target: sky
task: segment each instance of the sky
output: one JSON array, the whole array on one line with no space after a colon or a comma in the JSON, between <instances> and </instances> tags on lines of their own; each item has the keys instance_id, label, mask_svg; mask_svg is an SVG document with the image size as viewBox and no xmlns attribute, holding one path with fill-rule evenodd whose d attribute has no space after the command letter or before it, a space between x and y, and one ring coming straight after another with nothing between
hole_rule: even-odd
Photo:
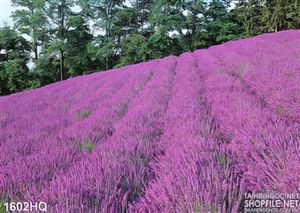
<instances>
[{"instance_id":1,"label":"sky","mask_svg":"<svg viewBox=\"0 0 300 213\"><path fill-rule=\"evenodd\" d=\"M10 17L11 13L13 9L11 5L11 0L0 0L0 26L4 26L3 25L5 22L9 24L11 24L11 20L12 21Z\"/></svg>"}]
</instances>

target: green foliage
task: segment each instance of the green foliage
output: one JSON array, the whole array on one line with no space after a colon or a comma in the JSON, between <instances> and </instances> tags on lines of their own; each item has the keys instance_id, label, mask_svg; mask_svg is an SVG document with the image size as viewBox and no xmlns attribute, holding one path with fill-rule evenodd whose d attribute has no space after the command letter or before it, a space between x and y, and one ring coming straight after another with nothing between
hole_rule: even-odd
<instances>
[{"instance_id":1,"label":"green foliage","mask_svg":"<svg viewBox=\"0 0 300 213\"><path fill-rule=\"evenodd\" d=\"M239 0L236 6L233 10L232 13L236 18L242 30L241 34L243 35L241 36L250 36L255 35L261 33L261 27L263 22L263 18L262 11L263 7L261 5L262 0Z\"/></svg>"},{"instance_id":2,"label":"green foliage","mask_svg":"<svg viewBox=\"0 0 300 213\"><path fill-rule=\"evenodd\" d=\"M91 35L89 27L83 17L78 14L70 17L68 24L71 28L67 33L68 42L65 49L66 53L66 57L65 64L68 70L67 74L70 76L74 76L83 74L86 70L95 69L98 67L95 65L93 67L93 62L89 54L88 49L88 45L93 41L93 36Z\"/></svg>"},{"instance_id":3,"label":"green foliage","mask_svg":"<svg viewBox=\"0 0 300 213\"><path fill-rule=\"evenodd\" d=\"M140 27L139 18L138 18L140 14L139 15L138 11L133 8L129 8L125 7L126 8L120 9L118 10L114 16L113 24L112 29L115 34L120 35L129 35L138 31L139 27Z\"/></svg>"},{"instance_id":4,"label":"green foliage","mask_svg":"<svg viewBox=\"0 0 300 213\"><path fill-rule=\"evenodd\" d=\"M182 7L183 3L181 1L167 0L157 0L159 1L155 1L155 3L152 9L150 19L151 24L158 28L158 29L162 29L165 31L175 31L179 33L182 33L182 29L184 28L184 23L186 19L182 12Z\"/></svg>"},{"instance_id":5,"label":"green foliage","mask_svg":"<svg viewBox=\"0 0 300 213\"><path fill-rule=\"evenodd\" d=\"M13 12L12 16L15 23L15 27L20 33L25 34L30 38L30 42L31 50L35 53L34 59L37 60L38 58L38 48L45 39L47 39L46 32L47 18L44 11L45 5L45 0L12 0L13 5L18 8L18 9Z\"/></svg>"},{"instance_id":6,"label":"green foliage","mask_svg":"<svg viewBox=\"0 0 300 213\"><path fill-rule=\"evenodd\" d=\"M197 202L196 201L193 205L193 209L194 213L200 213L201 205Z\"/></svg>"},{"instance_id":7,"label":"green foliage","mask_svg":"<svg viewBox=\"0 0 300 213\"><path fill-rule=\"evenodd\" d=\"M215 153L215 158L217 162L218 162L221 167L221 168L225 169L226 168L228 164L228 160L226 155L219 153Z\"/></svg>"},{"instance_id":8,"label":"green foliage","mask_svg":"<svg viewBox=\"0 0 300 213\"><path fill-rule=\"evenodd\" d=\"M204 0L103 0L99 1L93 0L11 0L15 9L12 15L14 23L14 28L6 27L0 28L0 95L3 95L41 86L74 76L93 72L97 70L105 70L169 55L178 55L186 51L191 51L232 40L255 35L266 32L300 28L300 0L294 0ZM30 69L26 66L31 63Z\"/></svg>"},{"instance_id":9,"label":"green foliage","mask_svg":"<svg viewBox=\"0 0 300 213\"><path fill-rule=\"evenodd\" d=\"M280 30L286 26L287 25L286 12L287 7L285 6L286 2L287 1L277 0L267 1L266 6L263 11L265 18L264 20L266 24L265 29L265 30L270 31L276 31Z\"/></svg>"},{"instance_id":10,"label":"green foliage","mask_svg":"<svg viewBox=\"0 0 300 213\"><path fill-rule=\"evenodd\" d=\"M60 63L59 58L58 58L54 55L47 53L40 57L39 58L33 71L34 71L35 77L36 77L35 80L38 81L40 85L44 85L49 84L54 82L59 81L60 77L59 68L60 70Z\"/></svg>"},{"instance_id":11,"label":"green foliage","mask_svg":"<svg viewBox=\"0 0 300 213\"><path fill-rule=\"evenodd\" d=\"M1 199L0 197L0 213L5 213L6 211L6 209L4 205L7 201L5 200L7 199Z\"/></svg>"},{"instance_id":12,"label":"green foliage","mask_svg":"<svg viewBox=\"0 0 300 213\"><path fill-rule=\"evenodd\" d=\"M206 27L206 31L208 32L209 38L208 43L209 41L210 45L221 43L237 38L239 36L237 30L238 32L238 24L232 21L232 17L228 11L229 3L226 1L218 0L214 0L212 1L211 1L205 13L205 17L206 21L205 25Z\"/></svg>"},{"instance_id":13,"label":"green foliage","mask_svg":"<svg viewBox=\"0 0 300 213\"><path fill-rule=\"evenodd\" d=\"M151 58L160 58L169 55L178 55L182 52L182 48L179 46L179 42L177 38L175 37L170 37L167 32L162 29L162 30L159 31L153 34L149 37L147 46L148 48L148 53Z\"/></svg>"},{"instance_id":14,"label":"green foliage","mask_svg":"<svg viewBox=\"0 0 300 213\"><path fill-rule=\"evenodd\" d=\"M88 52L92 55L92 60L94 60L101 59L101 63L105 65L104 69L109 69L113 67L115 63L114 63L113 59L115 56L116 45L113 41L112 39L102 36L99 36L94 42L90 44L88 48Z\"/></svg>"},{"instance_id":15,"label":"green foliage","mask_svg":"<svg viewBox=\"0 0 300 213\"><path fill-rule=\"evenodd\" d=\"M80 142L80 149L85 151L92 152L92 151L94 147L94 143L93 145L92 141L88 140L84 140L81 144Z\"/></svg>"},{"instance_id":16,"label":"green foliage","mask_svg":"<svg viewBox=\"0 0 300 213\"><path fill-rule=\"evenodd\" d=\"M27 81L30 80L30 76L29 70L26 64L28 60L29 54L29 48L28 43L13 30L9 27L4 27L0 29L0 95L3 95L11 93L20 91L25 89L29 86Z\"/></svg>"},{"instance_id":17,"label":"green foliage","mask_svg":"<svg viewBox=\"0 0 300 213\"><path fill-rule=\"evenodd\" d=\"M137 33L132 35L125 39L122 45L121 50L121 55L120 64L117 66L123 66L129 64L133 64L135 63L144 61L150 58L149 54L148 56L147 38L140 34L137 34Z\"/></svg>"},{"instance_id":18,"label":"green foliage","mask_svg":"<svg viewBox=\"0 0 300 213\"><path fill-rule=\"evenodd\" d=\"M27 60L29 56L29 52L30 48L28 42L22 37L18 35L16 31L7 26L6 27L0 28L0 61L4 61L17 58L23 58Z\"/></svg>"},{"instance_id":19,"label":"green foliage","mask_svg":"<svg viewBox=\"0 0 300 213\"><path fill-rule=\"evenodd\" d=\"M6 83L6 85L9 91L14 92L20 91L26 89L28 85L27 86L27 81L29 77L28 69L26 65L26 61L23 59L14 59L4 62L3 65L2 75Z\"/></svg>"}]
</instances>

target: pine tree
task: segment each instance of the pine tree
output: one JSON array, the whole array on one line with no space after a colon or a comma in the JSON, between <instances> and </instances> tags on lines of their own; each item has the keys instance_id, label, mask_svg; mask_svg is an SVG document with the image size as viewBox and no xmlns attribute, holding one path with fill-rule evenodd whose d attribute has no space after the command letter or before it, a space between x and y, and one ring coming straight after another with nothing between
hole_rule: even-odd
<instances>
[{"instance_id":1,"label":"pine tree","mask_svg":"<svg viewBox=\"0 0 300 213\"><path fill-rule=\"evenodd\" d=\"M34 53L34 57L35 61L38 60L39 50L39 46L43 45L46 40L46 32L47 28L46 27L48 23L45 13L44 9L45 5L45 0L12 0L13 5L18 8L18 9L13 12L14 25L17 30L21 33L26 35L30 40L31 49Z\"/></svg>"},{"instance_id":2,"label":"pine tree","mask_svg":"<svg viewBox=\"0 0 300 213\"><path fill-rule=\"evenodd\" d=\"M60 79L63 80L65 79L65 56L66 50L67 34L69 30L68 22L73 13L71 8L75 5L73 0L47 0L46 9L48 18L52 21L50 21L51 27L50 31L51 33L51 44L49 48L50 51L59 54L60 62Z\"/></svg>"}]
</instances>

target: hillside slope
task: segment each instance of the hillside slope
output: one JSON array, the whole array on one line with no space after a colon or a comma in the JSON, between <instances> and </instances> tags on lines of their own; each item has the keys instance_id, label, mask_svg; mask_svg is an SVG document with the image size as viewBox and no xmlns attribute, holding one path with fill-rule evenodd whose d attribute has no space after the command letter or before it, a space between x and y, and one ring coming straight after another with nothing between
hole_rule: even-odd
<instances>
[{"instance_id":1,"label":"hillside slope","mask_svg":"<svg viewBox=\"0 0 300 213\"><path fill-rule=\"evenodd\" d=\"M51 212L119 212L127 210L131 212L202 212L207 211L234 212L242 206L242 197L244 192L299 192L300 174L300 31L285 31L232 42L202 50L130 66L71 79L38 89L0 98L0 200L21 201L46 201Z\"/></svg>"}]
</instances>

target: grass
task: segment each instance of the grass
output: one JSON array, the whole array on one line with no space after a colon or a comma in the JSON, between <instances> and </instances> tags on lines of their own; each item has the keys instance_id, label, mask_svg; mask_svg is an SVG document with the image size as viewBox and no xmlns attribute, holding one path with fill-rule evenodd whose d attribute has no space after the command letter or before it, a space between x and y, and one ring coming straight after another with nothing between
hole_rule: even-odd
<instances>
[{"instance_id":1,"label":"grass","mask_svg":"<svg viewBox=\"0 0 300 213\"><path fill-rule=\"evenodd\" d=\"M196 202L195 201L192 207L193 207L193 212L196 213L217 213L218 211L218 209L216 203L212 203L207 205L201 205L199 201ZM189 212L188 210L187 212Z\"/></svg>"},{"instance_id":2,"label":"grass","mask_svg":"<svg viewBox=\"0 0 300 213\"><path fill-rule=\"evenodd\" d=\"M4 205L4 204L8 201L2 198L0 198L0 213L5 213L6 211L6 209Z\"/></svg>"},{"instance_id":3,"label":"grass","mask_svg":"<svg viewBox=\"0 0 300 213\"><path fill-rule=\"evenodd\" d=\"M219 153L216 153L215 156L215 158L219 163L221 167L221 168L225 169L228 163L227 156Z\"/></svg>"},{"instance_id":4,"label":"grass","mask_svg":"<svg viewBox=\"0 0 300 213\"><path fill-rule=\"evenodd\" d=\"M285 111L284 107L282 105L278 105L275 107L275 111L277 115L282 115Z\"/></svg>"},{"instance_id":5,"label":"grass","mask_svg":"<svg viewBox=\"0 0 300 213\"><path fill-rule=\"evenodd\" d=\"M127 112L128 108L128 102L126 101L118 105L113 107L114 111L119 115L120 115L120 116L125 114Z\"/></svg>"},{"instance_id":6,"label":"grass","mask_svg":"<svg viewBox=\"0 0 300 213\"><path fill-rule=\"evenodd\" d=\"M200 213L201 211L200 212L201 208L201 204L199 202L195 202L193 205L193 207L194 213Z\"/></svg>"},{"instance_id":7,"label":"grass","mask_svg":"<svg viewBox=\"0 0 300 213\"><path fill-rule=\"evenodd\" d=\"M85 109L84 109L78 112L77 113L78 118L81 120L85 119L87 117L91 114L92 110L88 108L87 108Z\"/></svg>"},{"instance_id":8,"label":"grass","mask_svg":"<svg viewBox=\"0 0 300 213\"><path fill-rule=\"evenodd\" d=\"M94 147L94 143L93 145L92 141L88 140L86 140L81 143L80 144L80 149L84 151L91 152L92 152L92 151Z\"/></svg>"}]
</instances>

